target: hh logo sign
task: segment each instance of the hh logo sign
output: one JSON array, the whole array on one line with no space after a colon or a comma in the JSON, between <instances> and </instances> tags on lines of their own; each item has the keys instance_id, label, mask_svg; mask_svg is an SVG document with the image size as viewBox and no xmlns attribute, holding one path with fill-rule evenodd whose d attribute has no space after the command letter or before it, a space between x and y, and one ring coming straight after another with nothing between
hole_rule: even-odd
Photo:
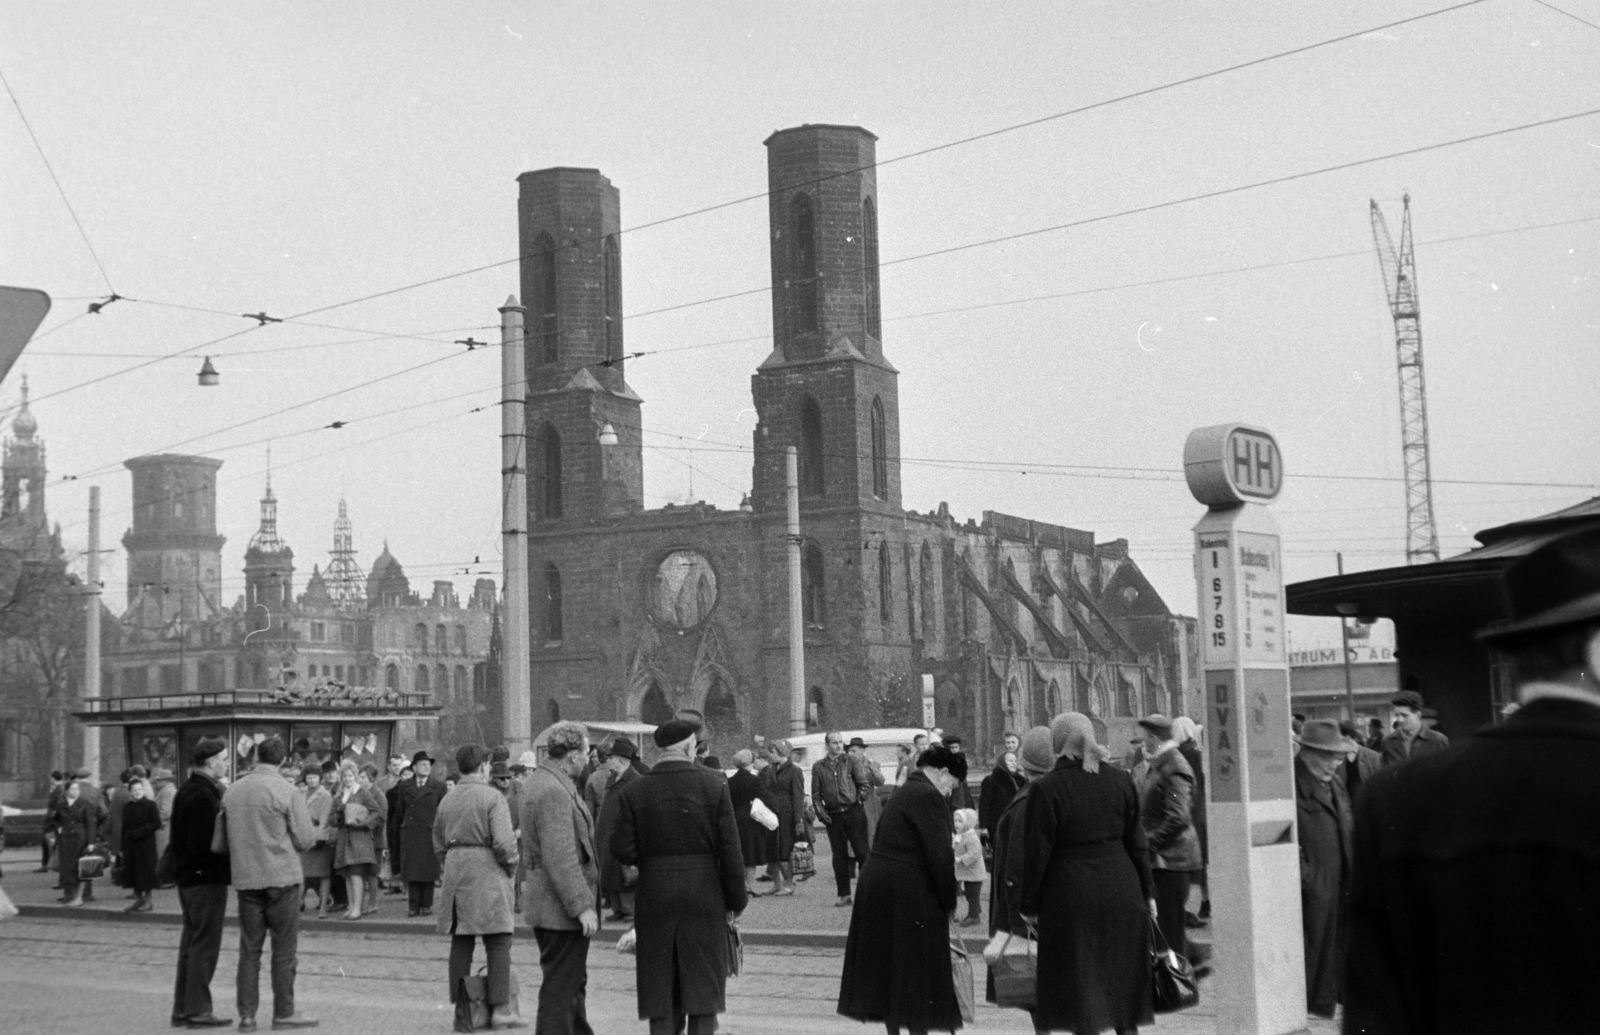
<instances>
[{"instance_id":1,"label":"hh logo sign","mask_svg":"<svg viewBox=\"0 0 1600 1035\"><path fill-rule=\"evenodd\" d=\"M1230 479L1237 492L1244 496L1268 500L1277 496L1282 484L1282 466L1276 442L1270 435L1245 428L1237 428L1229 435L1228 458Z\"/></svg>"}]
</instances>

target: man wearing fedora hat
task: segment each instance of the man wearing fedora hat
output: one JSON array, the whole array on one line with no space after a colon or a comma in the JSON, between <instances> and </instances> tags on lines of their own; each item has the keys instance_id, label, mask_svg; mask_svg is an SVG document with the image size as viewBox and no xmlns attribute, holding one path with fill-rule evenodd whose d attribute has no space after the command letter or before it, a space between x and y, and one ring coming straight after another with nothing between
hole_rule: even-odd
<instances>
[{"instance_id":1,"label":"man wearing fedora hat","mask_svg":"<svg viewBox=\"0 0 1600 1035\"><path fill-rule=\"evenodd\" d=\"M390 820L396 829L400 853L398 875L406 884L408 896L408 917L432 916L435 886L442 872L440 861L433 848L432 833L439 806L446 792L445 785L431 774L434 760L426 750L419 750L411 759L412 778L398 785L394 810Z\"/></svg>"},{"instance_id":2,"label":"man wearing fedora hat","mask_svg":"<svg viewBox=\"0 0 1600 1035\"><path fill-rule=\"evenodd\" d=\"M1331 1018L1339 1001L1350 869L1352 810L1344 780L1335 778L1344 759L1356 746L1333 720L1316 719L1307 721L1296 739L1299 748L1294 763L1299 838L1302 914L1308 1012L1320 1017Z\"/></svg>"},{"instance_id":3,"label":"man wearing fedora hat","mask_svg":"<svg viewBox=\"0 0 1600 1035\"><path fill-rule=\"evenodd\" d=\"M1502 576L1507 618L1478 635L1513 664L1521 707L1505 720L1446 750L1380 771L1367 782L1357 802L1345 995L1346 1032L1570 1032L1594 1030L1596 1023L1584 976L1600 970L1600 824L1596 824L1596 773L1600 771L1600 527L1553 538L1511 565Z\"/></svg>"}]
</instances>

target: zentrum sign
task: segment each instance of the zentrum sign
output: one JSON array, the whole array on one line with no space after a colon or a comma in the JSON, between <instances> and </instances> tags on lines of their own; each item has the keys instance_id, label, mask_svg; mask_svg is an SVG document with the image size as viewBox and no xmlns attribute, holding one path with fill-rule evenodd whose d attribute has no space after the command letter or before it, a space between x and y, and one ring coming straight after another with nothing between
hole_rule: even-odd
<instances>
[{"instance_id":1,"label":"zentrum sign","mask_svg":"<svg viewBox=\"0 0 1600 1035\"><path fill-rule=\"evenodd\" d=\"M1200 428L1191 432L1185 444L1184 463L1186 480L1196 500L1213 509L1229 508L1248 502L1267 503L1279 496L1283 482L1282 455L1273 436L1265 429L1245 424L1233 423Z\"/></svg>"}]
</instances>

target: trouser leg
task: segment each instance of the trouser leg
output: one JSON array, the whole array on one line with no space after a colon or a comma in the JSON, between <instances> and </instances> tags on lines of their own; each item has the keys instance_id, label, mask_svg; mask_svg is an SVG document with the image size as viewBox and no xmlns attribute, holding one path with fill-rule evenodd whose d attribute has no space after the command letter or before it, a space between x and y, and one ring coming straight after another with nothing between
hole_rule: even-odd
<instances>
[{"instance_id":1,"label":"trouser leg","mask_svg":"<svg viewBox=\"0 0 1600 1035\"><path fill-rule=\"evenodd\" d=\"M982 882L978 881L963 881L967 906L966 919L975 919L981 917L981 905L980 898L982 886Z\"/></svg>"},{"instance_id":2,"label":"trouser leg","mask_svg":"<svg viewBox=\"0 0 1600 1035\"><path fill-rule=\"evenodd\" d=\"M453 1002L457 1001L461 980L470 975L475 943L475 936L470 935L452 934L448 968L449 1000Z\"/></svg>"},{"instance_id":3,"label":"trouser leg","mask_svg":"<svg viewBox=\"0 0 1600 1035\"><path fill-rule=\"evenodd\" d=\"M422 908L421 904L422 894L422 885L418 882L407 882L408 906L408 911L413 913L417 912Z\"/></svg>"},{"instance_id":4,"label":"trouser leg","mask_svg":"<svg viewBox=\"0 0 1600 1035\"><path fill-rule=\"evenodd\" d=\"M868 857L869 847L867 824L864 809L857 807L844 814L847 821L846 830L858 871L857 877L859 880L859 870L865 863Z\"/></svg>"},{"instance_id":5,"label":"trouser leg","mask_svg":"<svg viewBox=\"0 0 1600 1035\"><path fill-rule=\"evenodd\" d=\"M832 859L832 867L836 882L837 894L842 898L850 895L851 883L850 861L848 855L849 843L844 821L844 813L833 817L827 829Z\"/></svg>"},{"instance_id":6,"label":"trouser leg","mask_svg":"<svg viewBox=\"0 0 1600 1035\"><path fill-rule=\"evenodd\" d=\"M180 954L174 994L173 1016L194 1016L213 1012L213 1002L210 989L221 947L228 889L226 885L202 885L178 890L184 917L183 933L180 937Z\"/></svg>"},{"instance_id":7,"label":"trouser leg","mask_svg":"<svg viewBox=\"0 0 1600 1035\"><path fill-rule=\"evenodd\" d=\"M297 884L268 890L266 894L266 921L272 936L272 950L271 969L274 1019L289 1017L295 1014L295 1000L294 987L297 969L298 928L300 916L297 904L301 898L302 885Z\"/></svg>"},{"instance_id":8,"label":"trouser leg","mask_svg":"<svg viewBox=\"0 0 1600 1035\"><path fill-rule=\"evenodd\" d=\"M434 904L435 888L434 883L424 883L422 891L421 908L424 910L431 910Z\"/></svg>"},{"instance_id":9,"label":"trouser leg","mask_svg":"<svg viewBox=\"0 0 1600 1035\"><path fill-rule=\"evenodd\" d=\"M487 1003L491 1006L506 1006L510 1000L510 953L513 935L508 932L481 936L484 944L487 965L486 986Z\"/></svg>"},{"instance_id":10,"label":"trouser leg","mask_svg":"<svg viewBox=\"0 0 1600 1035\"><path fill-rule=\"evenodd\" d=\"M254 1017L259 1007L259 979L260 959L267 929L265 892L252 889L237 890L239 929L239 957L236 974L236 1006L241 1017Z\"/></svg>"},{"instance_id":11,"label":"trouser leg","mask_svg":"<svg viewBox=\"0 0 1600 1035\"><path fill-rule=\"evenodd\" d=\"M586 1017L587 956L590 940L579 931L535 928L535 937L540 949L542 981L539 993L535 1035L591 1035L592 1031Z\"/></svg>"},{"instance_id":12,"label":"trouser leg","mask_svg":"<svg viewBox=\"0 0 1600 1035\"><path fill-rule=\"evenodd\" d=\"M669 1017L653 1017L649 1019L649 1035L683 1035L683 1030L685 1018L680 1015Z\"/></svg>"},{"instance_id":13,"label":"trouser leg","mask_svg":"<svg viewBox=\"0 0 1600 1035\"><path fill-rule=\"evenodd\" d=\"M1152 873L1153 887L1157 905L1157 926L1168 947L1181 955L1188 956L1188 944L1184 918L1189 886L1189 871L1154 869Z\"/></svg>"},{"instance_id":14,"label":"trouser leg","mask_svg":"<svg viewBox=\"0 0 1600 1035\"><path fill-rule=\"evenodd\" d=\"M716 1030L717 1016L713 1014L709 1015L688 1015L685 1035L715 1035Z\"/></svg>"}]
</instances>

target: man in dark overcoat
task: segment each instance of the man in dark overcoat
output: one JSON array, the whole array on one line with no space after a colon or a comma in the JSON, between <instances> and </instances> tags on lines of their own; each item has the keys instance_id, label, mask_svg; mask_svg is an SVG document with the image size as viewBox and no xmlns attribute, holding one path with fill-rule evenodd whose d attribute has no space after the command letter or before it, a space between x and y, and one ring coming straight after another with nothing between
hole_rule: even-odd
<instances>
[{"instance_id":1,"label":"man in dark overcoat","mask_svg":"<svg viewBox=\"0 0 1600 1035\"><path fill-rule=\"evenodd\" d=\"M1148 843L1149 863L1158 908L1157 925L1169 948L1190 956L1185 919L1191 877L1203 867L1198 836L1193 824L1191 805L1195 789L1195 775L1173 739L1173 720L1157 712L1138 722L1144 733L1147 767L1139 782L1141 823Z\"/></svg>"},{"instance_id":2,"label":"man in dark overcoat","mask_svg":"<svg viewBox=\"0 0 1600 1035\"><path fill-rule=\"evenodd\" d=\"M651 1035L714 1035L718 1015L724 1008L725 985L732 950L730 929L747 904L744 864L727 780L694 762L699 724L677 718L657 727L653 737L664 755L646 775L610 793L619 805L609 849L622 863L639 867L635 914L637 999L640 1019L649 1019Z\"/></svg>"},{"instance_id":3,"label":"man in dark overcoat","mask_svg":"<svg viewBox=\"0 0 1600 1035\"><path fill-rule=\"evenodd\" d=\"M1483 729L1448 750L1379 771L1367 782L1356 804L1350 938L1346 969L1344 1030L1348 1033L1578 1032L1595 1030L1594 1009L1584 975L1600 972L1600 825L1593 821L1600 804L1595 775L1600 769L1600 527L1556 537L1513 564L1502 576L1507 618L1479 635L1515 664L1521 708L1500 724Z\"/></svg>"},{"instance_id":4,"label":"man in dark overcoat","mask_svg":"<svg viewBox=\"0 0 1600 1035\"><path fill-rule=\"evenodd\" d=\"M607 919L619 921L632 919L634 893L637 877L636 867L626 866L612 854L609 847L620 803L618 792L647 771L638 760L636 747L629 740L618 738L611 747L609 763L616 771L607 784L607 789L596 817L594 841L600 858L600 887L612 909Z\"/></svg>"},{"instance_id":5,"label":"man in dark overcoat","mask_svg":"<svg viewBox=\"0 0 1600 1035\"><path fill-rule=\"evenodd\" d=\"M432 915L435 885L442 871L439 859L432 846L432 832L439 805L446 792L445 784L432 776L433 760L425 750L416 752L411 761L412 778L396 786L396 802L389 820L391 829L396 829L400 850L400 878L406 882L408 896L408 917Z\"/></svg>"},{"instance_id":6,"label":"man in dark overcoat","mask_svg":"<svg viewBox=\"0 0 1600 1035\"><path fill-rule=\"evenodd\" d=\"M1409 760L1442 751L1450 746L1449 738L1424 724L1423 719L1424 703L1420 693L1408 689L1400 691L1391 701L1392 714L1395 721L1395 729L1383 738L1380 753L1384 766L1396 765Z\"/></svg>"},{"instance_id":7,"label":"man in dark overcoat","mask_svg":"<svg viewBox=\"0 0 1600 1035\"><path fill-rule=\"evenodd\" d=\"M1353 819L1344 781L1339 777L1344 756L1354 745L1332 720L1309 720L1303 728L1294 764L1300 852L1302 915L1308 1011L1314 1015L1331 1019L1339 1000L1344 948Z\"/></svg>"},{"instance_id":8,"label":"man in dark overcoat","mask_svg":"<svg viewBox=\"0 0 1600 1035\"><path fill-rule=\"evenodd\" d=\"M171 1024L193 1028L219 1027L231 1024L231 1019L215 1016L210 988L220 952L232 865L227 854L212 851L216 823L224 791L220 781L229 769L228 747L222 739L201 739L192 751L189 776L174 798L169 843L182 919Z\"/></svg>"}]
</instances>

